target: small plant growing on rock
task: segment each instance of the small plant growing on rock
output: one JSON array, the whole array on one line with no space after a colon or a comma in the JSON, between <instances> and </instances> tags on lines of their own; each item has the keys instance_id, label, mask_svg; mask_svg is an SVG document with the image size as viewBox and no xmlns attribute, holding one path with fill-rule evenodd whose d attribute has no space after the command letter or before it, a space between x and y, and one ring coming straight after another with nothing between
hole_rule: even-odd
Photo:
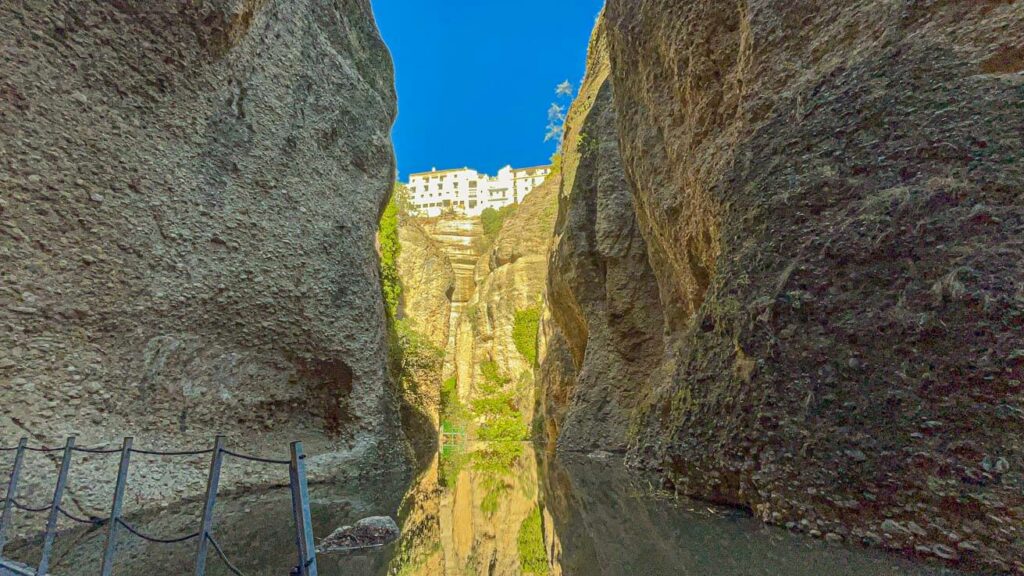
<instances>
[{"instance_id":1,"label":"small plant growing on rock","mask_svg":"<svg viewBox=\"0 0 1024 576\"><path fill-rule=\"evenodd\" d=\"M518 352L529 362L530 366L535 366L537 359L537 335L540 317L540 309L538 305L524 310L520 310L516 311L513 329L513 338L515 346Z\"/></svg>"}]
</instances>

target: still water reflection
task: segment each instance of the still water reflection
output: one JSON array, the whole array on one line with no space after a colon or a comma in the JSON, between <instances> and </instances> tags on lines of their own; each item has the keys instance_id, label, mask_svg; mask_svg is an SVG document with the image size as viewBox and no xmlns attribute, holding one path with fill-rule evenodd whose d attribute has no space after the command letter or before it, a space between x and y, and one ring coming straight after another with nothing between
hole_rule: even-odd
<instances>
[{"instance_id":1,"label":"still water reflection","mask_svg":"<svg viewBox=\"0 0 1024 576\"><path fill-rule=\"evenodd\" d=\"M702 504L673 502L651 498L644 487L626 474L619 459L570 455L549 456L524 443L483 443L445 448L411 483L408 478L369 478L347 484L312 486L315 531L322 536L336 527L370 515L395 514L403 531L401 539L391 545L350 555L323 555L319 558L320 574L354 576L558 576L695 575L748 576L934 576L953 572L914 565L877 552L814 541L771 528L739 515L710 511ZM226 499L218 509L216 532L225 550L245 575L285 575L296 562L287 490L238 499ZM194 543L167 547L127 541L119 551L119 576L190 575ZM62 535L54 573L60 576L95 575L103 542L102 532ZM196 526L196 516L185 507L142 522L147 532L171 534ZM217 576L230 573L213 558L208 573ZM30 562L35 547L23 546L14 552Z\"/></svg>"}]
</instances>

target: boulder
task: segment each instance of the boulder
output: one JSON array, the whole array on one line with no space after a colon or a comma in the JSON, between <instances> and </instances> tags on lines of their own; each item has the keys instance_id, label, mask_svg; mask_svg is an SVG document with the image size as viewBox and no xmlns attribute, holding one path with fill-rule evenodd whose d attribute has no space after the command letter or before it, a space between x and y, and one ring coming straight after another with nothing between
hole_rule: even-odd
<instances>
[{"instance_id":1,"label":"boulder","mask_svg":"<svg viewBox=\"0 0 1024 576\"><path fill-rule=\"evenodd\" d=\"M400 535L400 530L394 519L388 516L375 516L362 519L356 522L354 526L344 526L337 529L321 542L317 549L318 553L345 552L365 548L383 546L397 540Z\"/></svg>"}]
</instances>

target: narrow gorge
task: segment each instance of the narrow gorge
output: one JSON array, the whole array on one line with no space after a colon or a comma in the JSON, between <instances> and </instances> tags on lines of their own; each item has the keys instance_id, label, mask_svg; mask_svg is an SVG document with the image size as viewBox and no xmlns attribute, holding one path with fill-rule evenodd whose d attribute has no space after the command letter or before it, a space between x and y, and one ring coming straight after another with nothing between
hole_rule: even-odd
<instances>
[{"instance_id":1,"label":"narrow gorge","mask_svg":"<svg viewBox=\"0 0 1024 576\"><path fill-rule=\"evenodd\" d=\"M217 536L238 565L218 564L211 574L309 574L294 558L301 507L292 501L299 456L277 469L293 441L304 442L311 529L317 541L362 519L383 517L399 529L386 540L337 550L321 545L318 573L387 576L713 575L718 576L1024 576L1024 3L1018 0L607 0L593 25L582 84L559 83L548 129L559 145L550 165L502 169L493 177L467 168L398 176L393 129L398 113L395 66L376 22L385 3L368 0L0 0L0 467L21 479L0 525L0 562L39 563L44 528L30 506L54 497L54 479L71 465L64 503L50 504L57 541L51 571L56 576L94 575L106 544L122 437L140 446L124 498L127 516L147 533L207 538L202 498L219 489ZM118 575L192 574L195 546L166 549L142 538L121 543ZM257 460L229 460L215 483L208 453L215 436ZM455 145L458 126L416 134L436 148ZM457 101L458 77L437 62L453 89L432 101L438 107ZM69 436L86 448L65 465L56 451ZM499 63L519 84L500 92L528 92L513 66ZM485 134L475 145L496 148L500 134ZM15 452L27 462L23 473L6 458ZM514 116L495 96L493 114ZM22 437L37 451L14 448Z\"/></svg>"}]
</instances>

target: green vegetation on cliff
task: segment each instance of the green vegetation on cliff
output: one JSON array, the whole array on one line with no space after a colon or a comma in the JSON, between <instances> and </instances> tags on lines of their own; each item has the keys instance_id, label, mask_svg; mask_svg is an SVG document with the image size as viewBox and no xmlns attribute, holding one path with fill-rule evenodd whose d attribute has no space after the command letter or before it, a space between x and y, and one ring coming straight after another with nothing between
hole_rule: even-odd
<instances>
[{"instance_id":1,"label":"green vegetation on cliff","mask_svg":"<svg viewBox=\"0 0 1024 576\"><path fill-rule=\"evenodd\" d=\"M536 363L537 357L537 335L541 311L539 306L535 306L524 310L517 310L515 314L515 319L513 329L513 338L516 349L533 367Z\"/></svg>"},{"instance_id":2,"label":"green vegetation on cliff","mask_svg":"<svg viewBox=\"0 0 1024 576\"><path fill-rule=\"evenodd\" d=\"M549 569L543 536L541 512L539 507L535 507L531 513L521 523L517 537L517 545L520 567L524 576L545 576L549 575Z\"/></svg>"},{"instance_id":3,"label":"green vegetation on cliff","mask_svg":"<svg viewBox=\"0 0 1024 576\"><path fill-rule=\"evenodd\" d=\"M498 209L488 208L482 211L480 218L485 236L492 241L496 239L505 221L517 211L519 205L513 204Z\"/></svg>"},{"instance_id":4,"label":"green vegetation on cliff","mask_svg":"<svg viewBox=\"0 0 1024 576\"><path fill-rule=\"evenodd\" d=\"M378 238L380 258L382 290L387 311L391 318L396 318L402 291L398 268L398 259L401 252L398 229L399 225L399 215L398 190L400 186L396 184L396 188L380 220Z\"/></svg>"},{"instance_id":5,"label":"green vegetation on cliff","mask_svg":"<svg viewBox=\"0 0 1024 576\"><path fill-rule=\"evenodd\" d=\"M458 397L457 384L457 378L453 376L442 382L440 397L441 404L440 409L440 413L442 430L446 432L454 432L464 430L466 422L469 418L469 412L465 406Z\"/></svg>"},{"instance_id":6,"label":"green vegetation on cliff","mask_svg":"<svg viewBox=\"0 0 1024 576\"><path fill-rule=\"evenodd\" d=\"M511 380L499 372L497 363L491 361L480 364L480 368L483 379L479 387L478 395L471 403L472 414L482 421L477 431L477 438L488 441L516 441L528 438L528 427L524 422L517 404L515 392L507 389Z\"/></svg>"}]
</instances>

